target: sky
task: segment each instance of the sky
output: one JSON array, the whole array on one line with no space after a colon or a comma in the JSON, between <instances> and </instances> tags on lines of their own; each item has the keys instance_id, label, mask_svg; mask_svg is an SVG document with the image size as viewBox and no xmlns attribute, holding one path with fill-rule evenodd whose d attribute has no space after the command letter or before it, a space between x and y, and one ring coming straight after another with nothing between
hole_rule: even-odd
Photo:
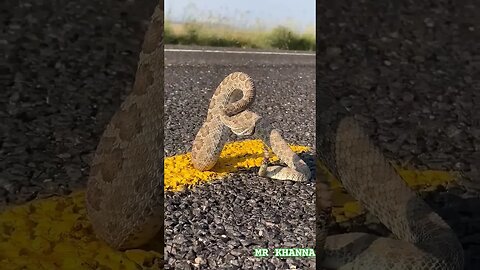
<instances>
[{"instance_id":1,"label":"sky","mask_svg":"<svg viewBox=\"0 0 480 270\"><path fill-rule=\"evenodd\" d=\"M243 0L239 1L225 0L165 0L165 18L173 22L182 22L194 20L200 22L226 22L231 25L238 27L255 27L262 26L267 28L271 28L279 25L288 26L296 29L302 31L315 27L315 0L309 0Z\"/></svg>"}]
</instances>

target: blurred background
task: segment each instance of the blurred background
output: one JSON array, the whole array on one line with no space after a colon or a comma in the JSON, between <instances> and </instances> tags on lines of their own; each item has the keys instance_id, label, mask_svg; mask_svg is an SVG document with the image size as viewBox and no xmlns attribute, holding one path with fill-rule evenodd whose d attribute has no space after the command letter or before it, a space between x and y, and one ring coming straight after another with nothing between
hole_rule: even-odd
<instances>
[{"instance_id":1,"label":"blurred background","mask_svg":"<svg viewBox=\"0 0 480 270\"><path fill-rule=\"evenodd\" d=\"M165 39L167 44L197 45L205 46L253 48L270 49L295 50L315 50L315 2L311 0L289 1L275 1L271 0L263 1L248 0L239 2L215 0L205 0L200 3L190 0L165 0Z\"/></svg>"}]
</instances>

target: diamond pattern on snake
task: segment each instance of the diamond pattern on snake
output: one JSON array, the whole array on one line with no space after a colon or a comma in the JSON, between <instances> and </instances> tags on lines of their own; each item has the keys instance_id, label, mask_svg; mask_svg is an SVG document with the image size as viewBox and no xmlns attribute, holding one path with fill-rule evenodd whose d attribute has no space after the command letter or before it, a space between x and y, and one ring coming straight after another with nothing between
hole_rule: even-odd
<instances>
[{"instance_id":1,"label":"diamond pattern on snake","mask_svg":"<svg viewBox=\"0 0 480 270\"><path fill-rule=\"evenodd\" d=\"M280 132L272 127L269 120L252 111L247 110L255 98L255 87L253 81L250 76L242 72L234 72L225 77L215 91L210 102L206 119L197 134L193 142L192 149L192 163L195 168L202 171L208 170L214 167L227 140L230 131L239 136L248 136L252 135L262 140L264 145L264 158L257 175L268 178L277 180L306 181L310 179L311 173L307 164L294 152L291 149L283 138ZM270 153L269 148L288 166L268 166L268 162ZM236 92L241 91L242 95L241 99L233 102Z\"/></svg>"}]
</instances>

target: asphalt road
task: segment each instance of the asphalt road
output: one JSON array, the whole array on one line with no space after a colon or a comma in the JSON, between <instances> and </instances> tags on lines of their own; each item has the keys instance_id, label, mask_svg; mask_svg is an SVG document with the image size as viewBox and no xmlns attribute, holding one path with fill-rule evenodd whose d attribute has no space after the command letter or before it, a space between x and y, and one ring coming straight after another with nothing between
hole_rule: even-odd
<instances>
[{"instance_id":1,"label":"asphalt road","mask_svg":"<svg viewBox=\"0 0 480 270\"><path fill-rule=\"evenodd\" d=\"M72 2L38 1L27 3L15 0L0 1L1 27L0 48L2 52L0 66L0 208L54 195L65 195L76 189L84 189L88 173L90 160L105 126L130 90L134 77L140 49L146 27L145 21L151 14L155 2L141 0L131 1L98 1L84 0Z\"/></svg>"},{"instance_id":2,"label":"asphalt road","mask_svg":"<svg viewBox=\"0 0 480 270\"><path fill-rule=\"evenodd\" d=\"M480 115L478 111L480 102L479 59L480 21L478 15L480 8L478 1L464 0L430 2L426 0L412 1L339 1L332 2L323 1L317 3L317 51L319 58L316 68L318 76L317 87L319 91L326 89L331 90L337 99L359 117L384 153L389 159L411 165L416 168L459 172L463 174L461 183L473 191L470 195L461 188L440 188L434 192L424 196L428 204L447 221L462 242L465 253L465 269L480 269L480 219L478 191L480 186Z\"/></svg>"},{"instance_id":3,"label":"asphalt road","mask_svg":"<svg viewBox=\"0 0 480 270\"><path fill-rule=\"evenodd\" d=\"M256 111L273 118L289 142L314 146L313 94L315 68L320 75L319 88L332 88L340 101L362 117L387 157L423 168L463 171L470 181L478 183L480 143L478 104L480 104L478 40L479 36L478 3L470 0L460 0L432 4L428 1L374 2L339 3L333 6L322 6L318 15L319 42L318 51L322 60L314 67L314 57L273 54L195 53L166 52L166 156L188 152L196 130L205 115L210 94L225 75L239 69L252 75L261 94L254 107ZM150 1L101 1L81 0L73 2L8 0L0 2L1 26L0 49L4 54L0 66L0 202L0 208L53 195L64 195L85 187L91 157L105 126L131 88L146 21L155 2ZM192 191L166 195L166 233L168 258L179 265L199 257L213 265L245 263L253 267L249 255L253 245L289 246L313 246L313 184L280 183L257 178L252 171ZM480 265L480 204L478 198L466 198L461 190L442 190L426 195L427 201L456 231L464 246L468 269L478 269ZM284 261L262 261L273 269ZM248 224L237 224L236 220L249 214ZM211 213L222 213L218 218ZM272 242L261 242L271 237Z\"/></svg>"},{"instance_id":4,"label":"asphalt road","mask_svg":"<svg viewBox=\"0 0 480 270\"><path fill-rule=\"evenodd\" d=\"M202 262L205 268L214 269L230 266L240 266L244 269L289 269L293 265L300 269L314 269L314 259L299 259L253 258L253 248L308 247L313 249L315 236L314 223L315 217L313 180L307 183L278 182L261 178L253 170L234 174L226 178L179 193L166 193L165 202L165 259L169 269L181 269L189 263ZM251 109L265 117L272 119L275 127L280 130L289 143L310 146L314 152L315 132L315 54L282 54L278 52L265 53L206 48L191 48L167 47L165 55L166 62L165 77L165 155L170 156L190 151L192 141L205 118L209 101L215 89L224 77L235 71L245 72L253 78L257 88L257 97ZM313 170L314 164L311 154L302 155ZM229 140L239 140L233 136Z\"/></svg>"}]
</instances>

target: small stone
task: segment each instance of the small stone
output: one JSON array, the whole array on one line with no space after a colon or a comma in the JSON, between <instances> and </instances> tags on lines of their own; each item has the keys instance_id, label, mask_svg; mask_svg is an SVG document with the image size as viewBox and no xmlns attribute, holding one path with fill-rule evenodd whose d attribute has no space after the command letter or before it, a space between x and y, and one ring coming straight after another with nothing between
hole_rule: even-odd
<instances>
[{"instance_id":1,"label":"small stone","mask_svg":"<svg viewBox=\"0 0 480 270\"><path fill-rule=\"evenodd\" d=\"M424 57L420 55L417 55L413 57L413 60L417 62L422 63L425 61L425 57Z\"/></svg>"},{"instance_id":2,"label":"small stone","mask_svg":"<svg viewBox=\"0 0 480 270\"><path fill-rule=\"evenodd\" d=\"M339 69L339 65L338 64L333 62L334 63L330 63L329 66L329 68L333 71L337 70Z\"/></svg>"},{"instance_id":3,"label":"small stone","mask_svg":"<svg viewBox=\"0 0 480 270\"><path fill-rule=\"evenodd\" d=\"M451 125L448 127L446 132L448 137L451 138L458 136L462 131L453 125Z\"/></svg>"},{"instance_id":4,"label":"small stone","mask_svg":"<svg viewBox=\"0 0 480 270\"><path fill-rule=\"evenodd\" d=\"M397 32L392 32L391 34L390 32L390 37L395 38L399 38L399 33Z\"/></svg>"},{"instance_id":5,"label":"small stone","mask_svg":"<svg viewBox=\"0 0 480 270\"><path fill-rule=\"evenodd\" d=\"M456 170L461 171L465 170L466 166L465 164L461 162L456 162L454 166Z\"/></svg>"},{"instance_id":6,"label":"small stone","mask_svg":"<svg viewBox=\"0 0 480 270\"><path fill-rule=\"evenodd\" d=\"M9 180L3 181L2 182L0 178L0 187L4 189L10 193L10 194L14 194L16 193L20 190L21 186L19 182L14 180Z\"/></svg>"},{"instance_id":7,"label":"small stone","mask_svg":"<svg viewBox=\"0 0 480 270\"><path fill-rule=\"evenodd\" d=\"M62 154L58 154L57 157L64 159L70 158L72 156L68 153L60 153Z\"/></svg>"},{"instance_id":8,"label":"small stone","mask_svg":"<svg viewBox=\"0 0 480 270\"><path fill-rule=\"evenodd\" d=\"M196 257L194 261L195 261L195 264L200 265L205 263L205 261L200 257Z\"/></svg>"},{"instance_id":9,"label":"small stone","mask_svg":"<svg viewBox=\"0 0 480 270\"><path fill-rule=\"evenodd\" d=\"M427 27L432 28L436 25L435 24L433 20L434 19L429 18L425 18L427 19L424 19L424 22Z\"/></svg>"},{"instance_id":10,"label":"small stone","mask_svg":"<svg viewBox=\"0 0 480 270\"><path fill-rule=\"evenodd\" d=\"M406 92L402 95L404 96L402 97L405 102L409 102L413 101L415 96L411 93L410 92Z\"/></svg>"},{"instance_id":11,"label":"small stone","mask_svg":"<svg viewBox=\"0 0 480 270\"><path fill-rule=\"evenodd\" d=\"M326 55L329 56L336 56L340 55L342 51L341 48L337 47L328 47L326 50Z\"/></svg>"}]
</instances>

